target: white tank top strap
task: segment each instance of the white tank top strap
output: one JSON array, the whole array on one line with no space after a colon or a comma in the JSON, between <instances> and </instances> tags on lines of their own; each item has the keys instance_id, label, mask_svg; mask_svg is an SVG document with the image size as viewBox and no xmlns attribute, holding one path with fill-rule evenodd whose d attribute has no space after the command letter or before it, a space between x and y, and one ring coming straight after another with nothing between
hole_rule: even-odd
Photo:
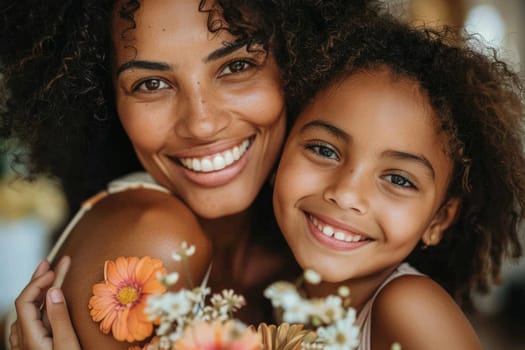
<instances>
[{"instance_id":1,"label":"white tank top strap","mask_svg":"<svg viewBox=\"0 0 525 350\"><path fill-rule=\"evenodd\" d=\"M67 225L54 245L47 257L48 262L53 261L58 251L73 229L82 217L100 200L112 194L128 190L142 188L151 189L167 193L171 193L168 189L157 184L154 181L148 173L142 172L135 173L132 173L112 181L108 185L106 190L102 191L83 202L79 210Z\"/></svg>"},{"instance_id":2,"label":"white tank top strap","mask_svg":"<svg viewBox=\"0 0 525 350\"><path fill-rule=\"evenodd\" d=\"M372 307L375 299L380 292L388 283L397 278L406 275L416 275L425 276L423 274L411 266L407 263L402 263L385 280L379 287L374 294L363 307L356 319L355 325L359 327L360 336L359 336L360 340L358 350L371 350L371 319Z\"/></svg>"}]
</instances>

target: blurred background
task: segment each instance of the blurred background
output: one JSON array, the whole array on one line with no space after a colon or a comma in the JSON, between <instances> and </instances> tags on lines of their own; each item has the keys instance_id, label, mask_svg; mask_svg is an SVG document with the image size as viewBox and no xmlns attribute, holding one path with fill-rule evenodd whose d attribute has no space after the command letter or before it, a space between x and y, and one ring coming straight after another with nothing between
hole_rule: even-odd
<instances>
[{"instance_id":1,"label":"blurred background","mask_svg":"<svg viewBox=\"0 0 525 350\"><path fill-rule=\"evenodd\" d=\"M5 315L23 286L25 285L39 261L44 258L56 234L70 215L67 204L59 183L51 179L39 178L32 182L19 181L8 165L10 155L1 155L0 161L0 320L4 319ZM432 26L447 24L480 35L486 43L498 49L502 57L525 77L525 1L521 0L384 0L389 9L404 19ZM479 310L476 314L469 315L487 350L525 350L525 258L521 262L505 265L502 283L494 287L488 296L474 296ZM0 327L0 340L4 329Z\"/></svg>"}]
</instances>

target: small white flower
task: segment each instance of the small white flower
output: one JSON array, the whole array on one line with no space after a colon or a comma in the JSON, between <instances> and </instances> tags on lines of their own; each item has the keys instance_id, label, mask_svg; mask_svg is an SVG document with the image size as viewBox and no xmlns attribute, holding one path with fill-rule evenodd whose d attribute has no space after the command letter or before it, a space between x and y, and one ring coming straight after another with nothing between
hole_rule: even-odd
<instances>
[{"instance_id":1,"label":"small white flower","mask_svg":"<svg viewBox=\"0 0 525 350\"><path fill-rule=\"evenodd\" d=\"M344 314L344 309L342 305L342 300L339 296L330 295L325 298L322 304L320 312L321 311L318 315L323 322L323 323L328 324L332 322L340 319Z\"/></svg>"},{"instance_id":2,"label":"small white flower","mask_svg":"<svg viewBox=\"0 0 525 350\"><path fill-rule=\"evenodd\" d=\"M167 313L169 319L173 320L177 318L187 314L192 310L193 304L190 299L191 292L184 289L182 289L175 293L168 293L164 295L162 302L162 306L163 310Z\"/></svg>"},{"instance_id":3,"label":"small white flower","mask_svg":"<svg viewBox=\"0 0 525 350\"><path fill-rule=\"evenodd\" d=\"M264 296L271 300L273 306L276 307L283 306L284 302L288 304L292 302L297 301L301 298L296 288L292 283L284 281L280 281L272 284L264 290Z\"/></svg>"},{"instance_id":4,"label":"small white flower","mask_svg":"<svg viewBox=\"0 0 525 350\"><path fill-rule=\"evenodd\" d=\"M343 319L338 320L330 326L326 327L321 327L317 329L318 340L325 343L324 350L346 350L355 349L359 344L359 327L354 326L355 318L355 309L349 308L346 315Z\"/></svg>"},{"instance_id":5,"label":"small white flower","mask_svg":"<svg viewBox=\"0 0 525 350\"><path fill-rule=\"evenodd\" d=\"M174 260L179 262L195 254L196 249L195 245L190 245L185 241L184 240L181 244L181 249L178 251L172 254L172 257Z\"/></svg>"},{"instance_id":6,"label":"small white flower","mask_svg":"<svg viewBox=\"0 0 525 350\"><path fill-rule=\"evenodd\" d=\"M397 342L396 342L392 344L391 349L392 350L402 350L402 349L401 345Z\"/></svg>"},{"instance_id":7,"label":"small white flower","mask_svg":"<svg viewBox=\"0 0 525 350\"><path fill-rule=\"evenodd\" d=\"M172 286L178 282L179 278L179 274L177 272L173 272L166 275L158 275L157 278L160 282L166 286Z\"/></svg>"},{"instance_id":8,"label":"small white flower","mask_svg":"<svg viewBox=\"0 0 525 350\"><path fill-rule=\"evenodd\" d=\"M295 300L292 302L290 298L289 303L285 301L282 306L283 310L283 321L289 323L307 323L309 319L310 313L310 304L303 299L299 298L299 299Z\"/></svg>"},{"instance_id":9,"label":"small white flower","mask_svg":"<svg viewBox=\"0 0 525 350\"><path fill-rule=\"evenodd\" d=\"M340 286L338 289L338 295L344 298L349 297L350 295L350 289L346 286Z\"/></svg>"},{"instance_id":10,"label":"small white flower","mask_svg":"<svg viewBox=\"0 0 525 350\"><path fill-rule=\"evenodd\" d=\"M304 279L309 283L312 284L316 285L320 283L321 281L321 277L319 273L312 269L306 269L303 274Z\"/></svg>"}]
</instances>

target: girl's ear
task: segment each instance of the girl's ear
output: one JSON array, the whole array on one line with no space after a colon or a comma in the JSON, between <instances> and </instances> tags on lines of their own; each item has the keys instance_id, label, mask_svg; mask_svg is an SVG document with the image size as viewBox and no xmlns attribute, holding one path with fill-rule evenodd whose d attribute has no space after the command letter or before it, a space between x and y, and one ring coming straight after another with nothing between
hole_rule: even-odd
<instances>
[{"instance_id":1,"label":"girl's ear","mask_svg":"<svg viewBox=\"0 0 525 350\"><path fill-rule=\"evenodd\" d=\"M458 212L460 205L460 198L455 198L448 199L446 203L441 207L435 215L428 227L422 236L422 240L425 246L430 246L437 245L441 241L444 232L454 221Z\"/></svg>"}]
</instances>

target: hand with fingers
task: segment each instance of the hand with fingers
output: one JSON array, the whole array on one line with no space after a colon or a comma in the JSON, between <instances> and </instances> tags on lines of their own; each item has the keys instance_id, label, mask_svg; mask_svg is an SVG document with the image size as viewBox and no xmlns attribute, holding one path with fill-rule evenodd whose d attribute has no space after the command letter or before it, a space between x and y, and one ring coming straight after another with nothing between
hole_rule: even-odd
<instances>
[{"instance_id":1,"label":"hand with fingers","mask_svg":"<svg viewBox=\"0 0 525 350\"><path fill-rule=\"evenodd\" d=\"M70 320L66 303L60 287L70 265L70 257L63 257L56 267L56 271L51 270L50 264L45 260L40 263L32 277L30 282L22 291L15 302L17 315L17 319L11 326L9 341L11 350L70 350L80 349L79 343ZM45 300L45 312L41 311ZM43 315L47 314L47 320Z\"/></svg>"}]
</instances>

